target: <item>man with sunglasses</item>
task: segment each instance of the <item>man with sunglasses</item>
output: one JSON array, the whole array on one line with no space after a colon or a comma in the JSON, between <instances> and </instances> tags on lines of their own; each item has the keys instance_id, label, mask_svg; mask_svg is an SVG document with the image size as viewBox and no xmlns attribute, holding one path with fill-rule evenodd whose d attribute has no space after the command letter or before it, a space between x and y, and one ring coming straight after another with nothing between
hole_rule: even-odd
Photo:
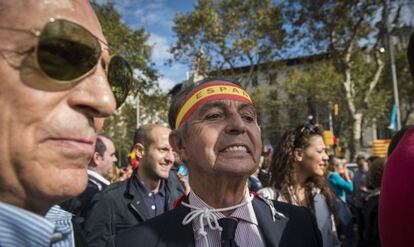
<instances>
[{"instance_id":1,"label":"man with sunglasses","mask_svg":"<svg viewBox=\"0 0 414 247\"><path fill-rule=\"evenodd\" d=\"M191 191L189 195L176 203L177 207L172 210L118 234L113 241L108 241L108 246L114 245L118 247L137 246L177 247L186 246L202 247L225 246L234 247L291 246L322 246L321 236L314 217L308 209L257 197L248 191L247 185L248 177L257 170L262 148L261 131L257 121L257 112L247 92L237 84L230 81L214 79L207 79L182 90L173 97L169 112L169 123L172 130L169 138L171 145L188 167Z\"/></svg>"},{"instance_id":2,"label":"man with sunglasses","mask_svg":"<svg viewBox=\"0 0 414 247\"><path fill-rule=\"evenodd\" d=\"M97 130L94 124L95 118L109 116L126 96L128 79L131 74L129 67L122 58L116 57L110 61L110 55L99 22L87 0L56 0L52 1L32 0L0 0L0 191L0 246L74 246L75 242L69 215L54 205L79 194L85 189L87 181L87 168L94 151L94 145L97 135ZM115 92L115 99L111 87Z\"/></svg>"}]
</instances>

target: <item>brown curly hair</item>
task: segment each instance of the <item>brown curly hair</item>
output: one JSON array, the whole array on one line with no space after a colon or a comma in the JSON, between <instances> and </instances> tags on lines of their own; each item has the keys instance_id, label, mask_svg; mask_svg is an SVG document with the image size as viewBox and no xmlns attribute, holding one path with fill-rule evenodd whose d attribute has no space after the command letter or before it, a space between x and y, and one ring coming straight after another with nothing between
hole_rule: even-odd
<instances>
[{"instance_id":1,"label":"brown curly hair","mask_svg":"<svg viewBox=\"0 0 414 247\"><path fill-rule=\"evenodd\" d=\"M298 128L288 130L284 133L275 150L270 169L271 173L270 186L280 193L289 203L293 203L292 199L289 192L289 187L296 185L298 183L295 178L295 174L297 167L295 163L294 153L295 149L300 148L304 149L308 147L310 138L314 136L322 136L322 129L319 125L303 124L296 127ZM305 201L308 208L315 214L314 201L314 196L311 191L315 188L319 188L326 199L330 212L335 215L336 211L334 196L324 177L312 176L307 179L305 183Z\"/></svg>"}]
</instances>

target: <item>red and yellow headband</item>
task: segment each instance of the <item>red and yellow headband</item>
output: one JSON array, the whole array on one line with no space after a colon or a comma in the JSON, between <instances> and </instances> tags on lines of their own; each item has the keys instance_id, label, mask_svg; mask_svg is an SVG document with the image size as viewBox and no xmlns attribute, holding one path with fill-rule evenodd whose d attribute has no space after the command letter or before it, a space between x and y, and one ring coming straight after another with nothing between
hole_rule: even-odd
<instances>
[{"instance_id":1,"label":"red and yellow headband","mask_svg":"<svg viewBox=\"0 0 414 247\"><path fill-rule=\"evenodd\" d=\"M231 84L223 81L214 81L213 83L209 83L198 88L191 92L179 109L176 119L176 123L175 127L179 128L199 107L207 102L215 100L226 100L226 99L238 101L249 104L252 104L252 100L245 90L239 86L235 84Z\"/></svg>"}]
</instances>

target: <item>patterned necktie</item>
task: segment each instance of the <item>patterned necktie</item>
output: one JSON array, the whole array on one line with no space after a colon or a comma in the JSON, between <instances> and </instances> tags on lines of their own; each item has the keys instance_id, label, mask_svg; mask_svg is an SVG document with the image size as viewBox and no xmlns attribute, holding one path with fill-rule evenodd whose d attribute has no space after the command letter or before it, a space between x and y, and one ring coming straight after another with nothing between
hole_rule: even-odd
<instances>
[{"instance_id":1,"label":"patterned necktie","mask_svg":"<svg viewBox=\"0 0 414 247\"><path fill-rule=\"evenodd\" d=\"M235 234L238 222L238 220L234 218L223 218L218 220L219 225L224 229L221 233L221 246L224 247L238 247L237 243L235 241Z\"/></svg>"}]
</instances>

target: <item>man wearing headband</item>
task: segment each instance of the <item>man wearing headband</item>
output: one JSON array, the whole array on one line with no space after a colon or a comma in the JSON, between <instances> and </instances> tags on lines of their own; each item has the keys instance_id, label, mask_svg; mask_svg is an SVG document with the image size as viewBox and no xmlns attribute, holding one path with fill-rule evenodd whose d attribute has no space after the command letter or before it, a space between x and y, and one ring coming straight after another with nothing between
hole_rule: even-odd
<instances>
[{"instance_id":1,"label":"man wearing headband","mask_svg":"<svg viewBox=\"0 0 414 247\"><path fill-rule=\"evenodd\" d=\"M237 84L230 81L209 79L184 89L173 97L169 112L169 124L173 130L170 136L170 143L188 167L191 190L190 195L177 202L175 209L126 231L121 233L108 243L117 247L138 246L143 242L147 246L210 246L316 246L322 246L321 237L312 214L307 209L278 202L268 201L248 192L247 183L249 176L257 170L262 148L261 133L257 120L257 112L247 92Z\"/></svg>"},{"instance_id":2,"label":"man wearing headband","mask_svg":"<svg viewBox=\"0 0 414 247\"><path fill-rule=\"evenodd\" d=\"M413 228L414 216L413 212L414 202L414 126L409 126L388 158L384 171L381 187L379 207L379 233L382 247L405 246L412 246L414 243L414 232ZM411 73L414 79L414 32L409 41L407 54Z\"/></svg>"},{"instance_id":3,"label":"man wearing headband","mask_svg":"<svg viewBox=\"0 0 414 247\"><path fill-rule=\"evenodd\" d=\"M74 246L73 228L70 222L71 215L54 205L79 194L85 189L87 182L87 166L93 154L97 131L93 123L96 117L107 117L115 111L116 103L108 78L108 73L115 77L117 67L109 61L110 55L97 18L88 2L84 0L5 0L0 2L0 191L0 246Z\"/></svg>"}]
</instances>

